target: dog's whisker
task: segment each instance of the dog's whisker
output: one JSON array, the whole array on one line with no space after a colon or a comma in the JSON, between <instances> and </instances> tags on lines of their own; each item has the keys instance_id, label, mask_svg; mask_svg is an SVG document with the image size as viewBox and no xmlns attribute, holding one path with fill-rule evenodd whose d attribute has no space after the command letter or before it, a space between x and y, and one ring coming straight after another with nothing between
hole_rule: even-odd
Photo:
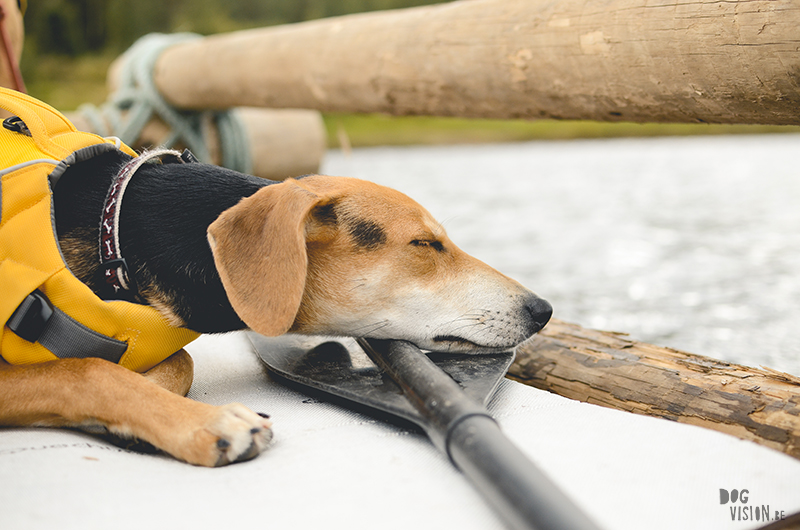
<instances>
[{"instance_id":1,"label":"dog's whisker","mask_svg":"<svg viewBox=\"0 0 800 530\"><path fill-rule=\"evenodd\" d=\"M451 328L451 333L454 332L462 332L471 330L475 330L481 324L463 324L465 325L458 326Z\"/></svg>"},{"instance_id":2,"label":"dog's whisker","mask_svg":"<svg viewBox=\"0 0 800 530\"><path fill-rule=\"evenodd\" d=\"M473 329L477 326L473 324L474 325L466 325L458 327L447 327L441 326L436 331L441 330L443 335L453 335L457 333L462 338L469 340L477 334L469 331L476 331Z\"/></svg>"},{"instance_id":3,"label":"dog's whisker","mask_svg":"<svg viewBox=\"0 0 800 530\"><path fill-rule=\"evenodd\" d=\"M364 287L366 285L367 279L365 278L357 278L350 281L354 284L349 291L352 292Z\"/></svg>"},{"instance_id":4,"label":"dog's whisker","mask_svg":"<svg viewBox=\"0 0 800 530\"><path fill-rule=\"evenodd\" d=\"M375 332L386 327L391 324L389 320L383 320L383 321L366 324L355 328L351 328L348 332L349 335L356 336L365 336Z\"/></svg>"},{"instance_id":5,"label":"dog's whisker","mask_svg":"<svg viewBox=\"0 0 800 530\"><path fill-rule=\"evenodd\" d=\"M469 321L480 322L482 317L478 316L463 316L455 319L451 322L460 322Z\"/></svg>"}]
</instances>

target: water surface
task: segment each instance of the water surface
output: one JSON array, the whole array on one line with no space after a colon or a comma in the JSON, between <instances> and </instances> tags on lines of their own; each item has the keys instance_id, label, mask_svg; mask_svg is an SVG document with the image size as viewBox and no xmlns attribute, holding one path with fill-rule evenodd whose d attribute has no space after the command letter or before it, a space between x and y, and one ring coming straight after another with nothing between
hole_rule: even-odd
<instances>
[{"instance_id":1,"label":"water surface","mask_svg":"<svg viewBox=\"0 0 800 530\"><path fill-rule=\"evenodd\" d=\"M330 151L321 170L329 174L355 176L397 188L420 202L444 225L452 239L465 250L524 284L553 303L556 317L594 328L627 332L637 339L753 366L764 365L800 376L800 135L747 136L598 140L466 146L355 149L348 157L338 151Z\"/></svg>"}]
</instances>

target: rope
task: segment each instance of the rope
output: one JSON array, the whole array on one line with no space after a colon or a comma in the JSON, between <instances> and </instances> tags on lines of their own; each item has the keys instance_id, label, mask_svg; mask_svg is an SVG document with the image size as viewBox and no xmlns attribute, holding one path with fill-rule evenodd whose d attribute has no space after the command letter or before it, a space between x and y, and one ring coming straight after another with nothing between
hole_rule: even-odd
<instances>
[{"instance_id":1,"label":"rope","mask_svg":"<svg viewBox=\"0 0 800 530\"><path fill-rule=\"evenodd\" d=\"M169 148L182 141L202 162L211 163L211 157L207 147L203 124L205 118L210 115L217 125L222 155L222 166L245 173L251 173L252 167L247 135L237 110L192 112L175 110L160 94L153 79L153 71L159 55L166 49L174 44L201 37L195 34L185 33L168 35L153 33L142 37L125 52L120 78L119 88L110 96L108 101L99 107L87 103L78 109L89 122L96 133L108 137L119 137L124 143L133 144L138 139L144 127L155 114L171 129L171 133L162 146Z\"/></svg>"}]
</instances>

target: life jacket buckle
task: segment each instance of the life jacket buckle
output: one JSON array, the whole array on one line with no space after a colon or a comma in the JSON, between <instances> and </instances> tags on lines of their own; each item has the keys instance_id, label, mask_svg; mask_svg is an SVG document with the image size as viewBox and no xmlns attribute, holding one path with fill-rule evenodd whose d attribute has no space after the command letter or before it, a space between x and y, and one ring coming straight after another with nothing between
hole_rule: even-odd
<instances>
[{"instance_id":1,"label":"life jacket buckle","mask_svg":"<svg viewBox=\"0 0 800 530\"><path fill-rule=\"evenodd\" d=\"M29 342L36 342L41 336L54 312L53 306L44 294L37 289L26 297L10 317L6 324L11 330L20 337Z\"/></svg>"},{"instance_id":2,"label":"life jacket buckle","mask_svg":"<svg viewBox=\"0 0 800 530\"><path fill-rule=\"evenodd\" d=\"M31 137L32 135L29 129L22 119L17 116L12 116L5 119L2 123L3 127L8 130L26 135L26 136Z\"/></svg>"}]
</instances>

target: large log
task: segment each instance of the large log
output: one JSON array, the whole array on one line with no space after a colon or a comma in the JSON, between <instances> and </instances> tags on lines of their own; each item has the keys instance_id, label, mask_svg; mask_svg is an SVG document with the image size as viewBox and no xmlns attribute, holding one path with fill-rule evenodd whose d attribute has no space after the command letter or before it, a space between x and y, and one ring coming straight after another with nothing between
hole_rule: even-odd
<instances>
[{"instance_id":1,"label":"large log","mask_svg":"<svg viewBox=\"0 0 800 530\"><path fill-rule=\"evenodd\" d=\"M577 325L553 319L543 331L519 348L517 358L509 373L511 377L533 386L571 398L604 406L701 426L750 440L800 458L800 378L766 368L756 369L635 341L623 334L585 329Z\"/></svg>"},{"instance_id":2,"label":"large log","mask_svg":"<svg viewBox=\"0 0 800 530\"><path fill-rule=\"evenodd\" d=\"M215 36L176 45L163 53L156 64L155 81L162 94L176 107L194 109L248 106L310 108L333 111L499 118L552 118L650 122L684 122L800 124L800 4L791 0L560 0L465 0L433 6L349 16Z\"/></svg>"}]
</instances>

